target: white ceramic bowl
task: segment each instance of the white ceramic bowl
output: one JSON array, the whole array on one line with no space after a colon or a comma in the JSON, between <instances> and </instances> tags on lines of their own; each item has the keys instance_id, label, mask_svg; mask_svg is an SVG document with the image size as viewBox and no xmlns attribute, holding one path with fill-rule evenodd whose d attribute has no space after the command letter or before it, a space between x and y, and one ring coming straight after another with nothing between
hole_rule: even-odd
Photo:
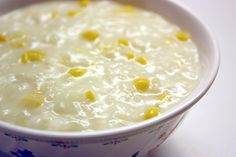
<instances>
[{"instance_id":1,"label":"white ceramic bowl","mask_svg":"<svg viewBox=\"0 0 236 157\"><path fill-rule=\"evenodd\" d=\"M188 30L192 35L193 39L197 45L199 50L202 67L202 77L199 85L193 93L184 101L172 109L162 116L145 121L132 126L108 130L89 133L67 133L44 131L35 130L12 125L4 122L0 122L0 157L48 157L52 156L59 157L121 157L142 157L150 155L172 132L180 122L187 110L195 104L205 94L212 84L216 76L219 66L219 54L216 42L210 31L197 17L192 11L188 9L183 5L173 1L167 0L117 0L122 2L134 4L147 9L158 13L170 21L178 25L183 29ZM38 2L40 0L0 0L0 14L13 10L32 3Z\"/></svg>"}]
</instances>

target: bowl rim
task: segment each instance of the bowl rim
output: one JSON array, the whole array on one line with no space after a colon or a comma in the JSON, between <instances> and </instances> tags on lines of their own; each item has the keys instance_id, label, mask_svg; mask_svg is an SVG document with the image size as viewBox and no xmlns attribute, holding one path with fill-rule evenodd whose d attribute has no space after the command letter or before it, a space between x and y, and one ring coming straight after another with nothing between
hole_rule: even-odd
<instances>
[{"instance_id":1,"label":"bowl rim","mask_svg":"<svg viewBox=\"0 0 236 157\"><path fill-rule=\"evenodd\" d=\"M0 121L0 131L9 132L23 136L36 138L41 139L59 139L64 140L85 139L104 138L118 136L145 129L155 125L163 123L183 113L190 108L204 96L211 86L215 79L217 75L219 69L220 63L220 57L218 43L212 32L211 32L209 28L194 12L179 1L165 1L165 3L168 3L182 11L183 11L191 16L191 18L198 22L202 28L206 31L208 36L211 41L213 54L212 63L211 62L212 67L209 72L208 76L199 90L195 90L195 92L191 94L188 98L183 101L180 106L175 108L171 110L165 114L159 117L151 119L129 126L105 130L88 132L66 132L54 131L40 130L23 127L12 124L2 121Z\"/></svg>"}]
</instances>

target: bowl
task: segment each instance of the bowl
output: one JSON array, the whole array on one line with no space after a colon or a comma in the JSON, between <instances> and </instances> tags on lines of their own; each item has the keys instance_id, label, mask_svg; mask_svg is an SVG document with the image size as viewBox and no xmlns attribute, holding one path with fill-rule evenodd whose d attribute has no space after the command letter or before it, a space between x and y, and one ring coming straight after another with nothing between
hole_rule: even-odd
<instances>
[{"instance_id":1,"label":"bowl","mask_svg":"<svg viewBox=\"0 0 236 157\"><path fill-rule=\"evenodd\" d=\"M73 157L128 157L143 157L151 155L167 138L175 129L181 121L188 110L199 101L208 90L212 84L217 74L219 66L219 54L216 41L209 29L194 13L179 2L160 0L149 0L145 1L141 0L116 0L123 3L129 3L158 13L168 20L184 29L189 31L199 50L202 69L201 79L198 86L187 99L164 114L158 117L138 123L134 125L125 127L108 130L85 133L83 132L59 132L35 130L33 129L17 126L0 121L0 156L3 157L47 157L51 156L62 157L68 156ZM39 1L41 0L0 0L0 15L13 10Z\"/></svg>"}]
</instances>

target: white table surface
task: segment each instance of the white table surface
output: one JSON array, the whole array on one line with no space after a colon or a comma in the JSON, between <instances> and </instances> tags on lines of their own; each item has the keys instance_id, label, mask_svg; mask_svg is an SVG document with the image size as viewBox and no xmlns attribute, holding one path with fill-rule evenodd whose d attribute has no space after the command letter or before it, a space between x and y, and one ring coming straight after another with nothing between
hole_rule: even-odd
<instances>
[{"instance_id":1,"label":"white table surface","mask_svg":"<svg viewBox=\"0 0 236 157\"><path fill-rule=\"evenodd\" d=\"M195 12L198 14L201 19L212 28L213 32L219 43L221 51L221 67L217 78L212 87L205 97L195 106L194 106L181 125L167 141L157 149L156 153L151 157L236 157L236 104L234 100L236 99L236 43L236 0L178 0L185 4Z\"/></svg>"}]
</instances>

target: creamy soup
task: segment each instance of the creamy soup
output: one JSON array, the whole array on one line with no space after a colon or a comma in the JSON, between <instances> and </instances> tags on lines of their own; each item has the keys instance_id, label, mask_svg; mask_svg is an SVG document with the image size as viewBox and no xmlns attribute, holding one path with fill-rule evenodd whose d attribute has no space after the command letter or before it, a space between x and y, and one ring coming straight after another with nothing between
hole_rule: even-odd
<instances>
[{"instance_id":1,"label":"creamy soup","mask_svg":"<svg viewBox=\"0 0 236 157\"><path fill-rule=\"evenodd\" d=\"M152 118L160 116L187 97L199 83L200 67L198 51L187 30L182 30L159 15L155 13L132 6L111 1L93 1L83 0L78 2L74 1L47 2L38 4L14 11L0 17L0 120L21 126L43 130L68 131L91 131L108 129L131 125Z\"/></svg>"}]
</instances>

